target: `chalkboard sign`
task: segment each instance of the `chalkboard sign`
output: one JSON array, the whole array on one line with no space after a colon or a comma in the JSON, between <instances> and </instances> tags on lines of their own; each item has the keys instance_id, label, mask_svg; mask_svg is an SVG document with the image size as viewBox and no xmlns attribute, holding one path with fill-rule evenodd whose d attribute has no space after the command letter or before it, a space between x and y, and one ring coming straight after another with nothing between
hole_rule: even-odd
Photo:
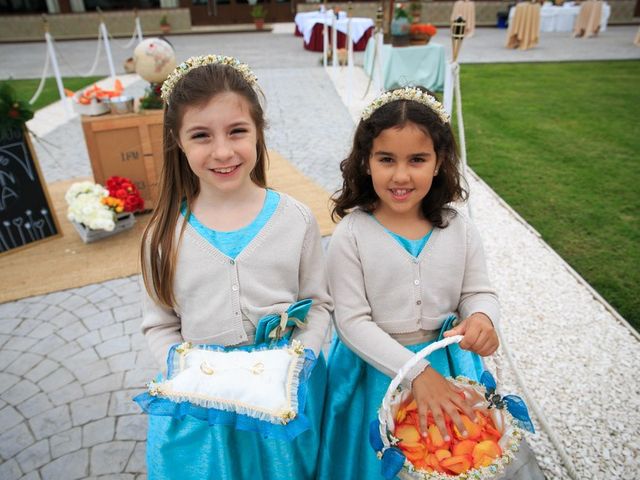
<instances>
[{"instance_id":1,"label":"chalkboard sign","mask_svg":"<svg viewBox=\"0 0 640 480\"><path fill-rule=\"evenodd\" d=\"M0 129L0 255L61 234L60 229L38 166L28 134L24 128L8 127Z\"/></svg>"}]
</instances>

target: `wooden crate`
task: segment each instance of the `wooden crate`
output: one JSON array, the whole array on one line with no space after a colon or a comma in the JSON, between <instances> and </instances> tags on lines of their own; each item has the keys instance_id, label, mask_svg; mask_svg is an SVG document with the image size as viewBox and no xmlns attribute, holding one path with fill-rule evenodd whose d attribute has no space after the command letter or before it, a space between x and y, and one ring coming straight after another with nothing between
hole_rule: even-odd
<instances>
[{"instance_id":1,"label":"wooden crate","mask_svg":"<svg viewBox=\"0 0 640 480\"><path fill-rule=\"evenodd\" d=\"M82 125L95 181L104 185L108 178L115 175L129 178L136 184L145 202L145 209L152 209L156 204L163 158L163 110L149 110L139 113L119 115L89 116L82 116Z\"/></svg>"}]
</instances>

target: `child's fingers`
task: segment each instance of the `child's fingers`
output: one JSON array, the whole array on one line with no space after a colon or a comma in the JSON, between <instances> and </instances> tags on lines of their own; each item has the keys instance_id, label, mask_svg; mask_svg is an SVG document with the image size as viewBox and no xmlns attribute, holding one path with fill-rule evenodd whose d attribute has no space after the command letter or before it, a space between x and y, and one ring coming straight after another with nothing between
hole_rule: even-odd
<instances>
[{"instance_id":1,"label":"child's fingers","mask_svg":"<svg viewBox=\"0 0 640 480\"><path fill-rule=\"evenodd\" d=\"M459 344L460 348L467 350L471 349L478 339L479 331L475 329L468 329L465 334L464 337Z\"/></svg>"},{"instance_id":2,"label":"child's fingers","mask_svg":"<svg viewBox=\"0 0 640 480\"><path fill-rule=\"evenodd\" d=\"M466 328L466 324L465 326L464 322L459 325L445 332L443 336L446 337L444 338L449 337L457 335L464 335Z\"/></svg>"},{"instance_id":3,"label":"child's fingers","mask_svg":"<svg viewBox=\"0 0 640 480\"><path fill-rule=\"evenodd\" d=\"M443 438L447 441L449 440L449 437L445 419L442 409L439 407L434 410L431 410L434 418L434 421Z\"/></svg>"},{"instance_id":4,"label":"child's fingers","mask_svg":"<svg viewBox=\"0 0 640 480\"><path fill-rule=\"evenodd\" d=\"M419 422L420 432L423 437L426 437L428 433L427 421L427 417L428 409L424 407L423 406L422 404L418 404L418 416Z\"/></svg>"},{"instance_id":5,"label":"child's fingers","mask_svg":"<svg viewBox=\"0 0 640 480\"><path fill-rule=\"evenodd\" d=\"M449 416L458 430L462 436L466 438L468 435L468 433L459 413L458 408L450 408L447 412Z\"/></svg>"},{"instance_id":6,"label":"child's fingers","mask_svg":"<svg viewBox=\"0 0 640 480\"><path fill-rule=\"evenodd\" d=\"M453 400L453 402L459 411L460 411L468 417L474 422L476 418L476 414L467 400L466 397L463 399L459 397Z\"/></svg>"}]
</instances>

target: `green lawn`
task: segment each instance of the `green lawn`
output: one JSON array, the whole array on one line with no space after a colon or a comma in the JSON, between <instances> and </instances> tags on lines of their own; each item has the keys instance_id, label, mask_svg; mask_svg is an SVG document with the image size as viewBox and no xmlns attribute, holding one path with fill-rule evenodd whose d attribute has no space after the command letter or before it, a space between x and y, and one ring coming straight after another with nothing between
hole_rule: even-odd
<instances>
[{"instance_id":1,"label":"green lawn","mask_svg":"<svg viewBox=\"0 0 640 480\"><path fill-rule=\"evenodd\" d=\"M544 239L636 328L640 330L640 172L640 61L605 62L472 65L463 65L460 73L469 164L484 180L540 233Z\"/></svg>"},{"instance_id":2,"label":"green lawn","mask_svg":"<svg viewBox=\"0 0 640 480\"><path fill-rule=\"evenodd\" d=\"M55 78L51 77L45 81L45 85L41 94L32 107L35 110L42 108L60 99ZM19 98L29 101L35 93L41 80L37 79L13 79L8 81L15 90ZM97 77L64 77L62 80L64 88L75 91L91 84L105 77L99 76Z\"/></svg>"}]
</instances>

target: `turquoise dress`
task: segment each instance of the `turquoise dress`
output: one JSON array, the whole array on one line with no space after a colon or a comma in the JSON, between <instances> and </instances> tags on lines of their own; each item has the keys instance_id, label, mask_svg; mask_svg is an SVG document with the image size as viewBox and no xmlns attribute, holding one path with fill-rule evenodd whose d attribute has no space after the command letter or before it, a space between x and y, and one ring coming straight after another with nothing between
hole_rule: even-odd
<instances>
[{"instance_id":1,"label":"turquoise dress","mask_svg":"<svg viewBox=\"0 0 640 480\"><path fill-rule=\"evenodd\" d=\"M326 364L322 355L318 359L309 379L305 413L311 424L311 428L291 441L266 438L255 432L237 430L229 426L219 425L209 426L207 422L188 416L180 420L167 416L150 415L147 439L147 467L149 480L243 480L247 479L282 480L314 479L316 474L317 453L320 447L320 429L326 384ZM275 191L267 190L264 206L252 224L233 232L219 232L206 228L192 214L189 223L215 247L233 259L247 246L276 210L280 197Z\"/></svg>"},{"instance_id":2,"label":"turquoise dress","mask_svg":"<svg viewBox=\"0 0 640 480\"><path fill-rule=\"evenodd\" d=\"M320 480L348 479L359 480L385 480L380 472L381 464L368 442L369 425L377 416L382 399L392 379L368 364L355 354L336 336L333 340L330 351L326 401L323 422L322 449L318 467ZM444 376L453 376L462 375L478 381L483 371L483 365L478 355L462 350L455 344L445 349L437 350L428 357L431 366ZM387 230L410 254L417 257L427 244L431 232L419 240L410 240ZM444 324L438 338L428 342L405 346L415 353L434 341L441 339L444 332L451 327L454 317L450 317Z\"/></svg>"}]
</instances>

